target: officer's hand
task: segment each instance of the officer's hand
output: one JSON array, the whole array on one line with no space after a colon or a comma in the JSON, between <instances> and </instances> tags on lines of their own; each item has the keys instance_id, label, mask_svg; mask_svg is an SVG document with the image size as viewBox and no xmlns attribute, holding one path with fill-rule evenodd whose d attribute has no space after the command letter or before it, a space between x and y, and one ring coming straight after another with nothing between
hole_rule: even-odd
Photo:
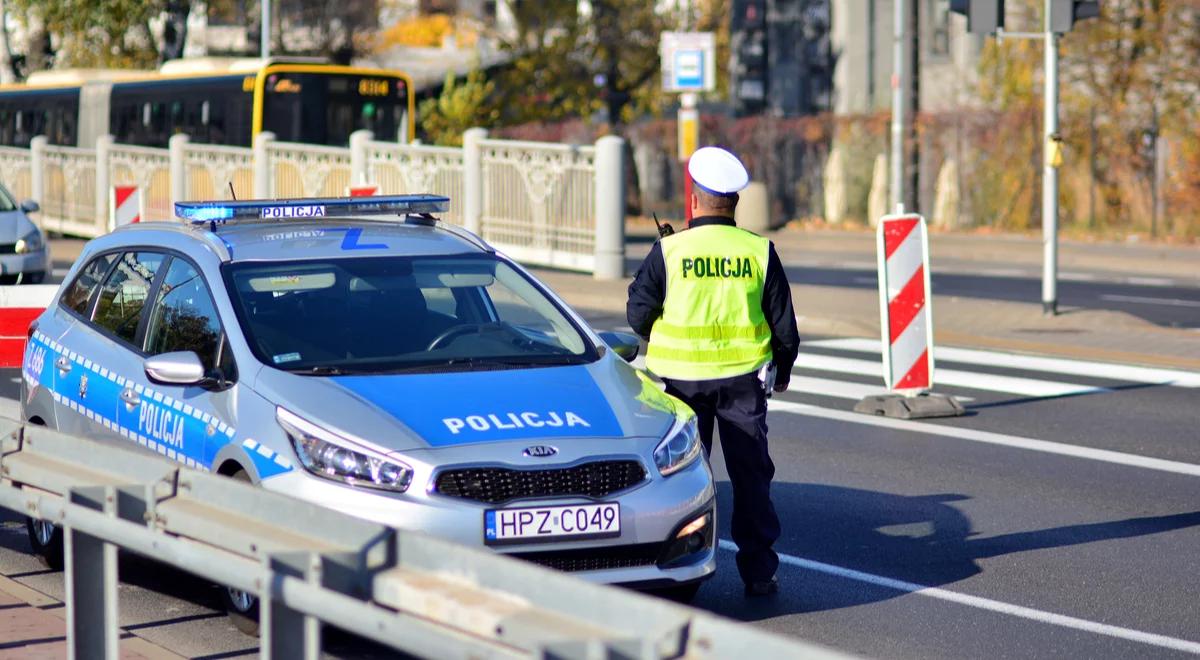
<instances>
[{"instance_id":1,"label":"officer's hand","mask_svg":"<svg viewBox=\"0 0 1200 660\"><path fill-rule=\"evenodd\" d=\"M774 384L773 390L776 392L783 392L787 390L790 384L790 380L777 380Z\"/></svg>"}]
</instances>

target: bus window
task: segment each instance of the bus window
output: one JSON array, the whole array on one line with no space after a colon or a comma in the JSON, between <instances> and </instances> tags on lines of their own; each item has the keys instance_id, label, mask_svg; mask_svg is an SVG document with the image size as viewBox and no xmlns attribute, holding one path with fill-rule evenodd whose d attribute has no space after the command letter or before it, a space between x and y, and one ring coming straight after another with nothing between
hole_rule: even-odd
<instances>
[{"instance_id":1,"label":"bus window","mask_svg":"<svg viewBox=\"0 0 1200 660\"><path fill-rule=\"evenodd\" d=\"M356 130L368 129L374 132L376 139L392 141L400 136L398 121L406 115L408 98L407 84L401 79L384 75L375 76L308 73L274 73L269 76L263 105L262 128L273 133L281 140L338 146L347 146L350 134Z\"/></svg>"}]
</instances>

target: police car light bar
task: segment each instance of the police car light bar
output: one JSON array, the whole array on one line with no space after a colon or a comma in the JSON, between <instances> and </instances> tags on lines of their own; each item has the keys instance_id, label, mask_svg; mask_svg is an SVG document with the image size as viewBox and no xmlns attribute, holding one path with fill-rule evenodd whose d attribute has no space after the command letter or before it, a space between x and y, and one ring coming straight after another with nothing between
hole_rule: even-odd
<instances>
[{"instance_id":1,"label":"police car light bar","mask_svg":"<svg viewBox=\"0 0 1200 660\"><path fill-rule=\"evenodd\" d=\"M446 212L449 208L449 198L444 196L421 194L363 197L327 198L186 202L175 202L175 214L177 218L195 224L218 223L222 224L239 220L281 220L373 216L434 213Z\"/></svg>"}]
</instances>

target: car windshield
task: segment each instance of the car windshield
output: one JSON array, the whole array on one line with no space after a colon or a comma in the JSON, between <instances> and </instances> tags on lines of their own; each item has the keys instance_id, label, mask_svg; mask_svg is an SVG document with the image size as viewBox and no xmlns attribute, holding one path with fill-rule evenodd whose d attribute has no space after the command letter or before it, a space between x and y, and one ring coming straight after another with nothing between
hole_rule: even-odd
<instances>
[{"instance_id":1,"label":"car windshield","mask_svg":"<svg viewBox=\"0 0 1200 660\"><path fill-rule=\"evenodd\" d=\"M0 184L0 212L8 212L16 209L17 205L13 197L7 188L2 184Z\"/></svg>"},{"instance_id":2,"label":"car windshield","mask_svg":"<svg viewBox=\"0 0 1200 660\"><path fill-rule=\"evenodd\" d=\"M227 265L227 283L248 343L262 362L280 369L314 375L486 369L590 362L599 357L594 348L554 302L516 269L489 254L480 256L347 258L282 262L246 262Z\"/></svg>"}]
</instances>

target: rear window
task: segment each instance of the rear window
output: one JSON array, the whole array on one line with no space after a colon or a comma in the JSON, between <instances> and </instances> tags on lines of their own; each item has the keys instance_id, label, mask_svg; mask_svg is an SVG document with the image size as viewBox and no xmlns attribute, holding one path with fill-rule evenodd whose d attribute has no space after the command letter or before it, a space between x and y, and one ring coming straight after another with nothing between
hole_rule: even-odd
<instances>
[{"instance_id":1,"label":"rear window","mask_svg":"<svg viewBox=\"0 0 1200 660\"><path fill-rule=\"evenodd\" d=\"M115 252L97 257L87 264L67 289L61 299L62 305L86 317L88 303L92 294L109 269L116 257Z\"/></svg>"}]
</instances>

